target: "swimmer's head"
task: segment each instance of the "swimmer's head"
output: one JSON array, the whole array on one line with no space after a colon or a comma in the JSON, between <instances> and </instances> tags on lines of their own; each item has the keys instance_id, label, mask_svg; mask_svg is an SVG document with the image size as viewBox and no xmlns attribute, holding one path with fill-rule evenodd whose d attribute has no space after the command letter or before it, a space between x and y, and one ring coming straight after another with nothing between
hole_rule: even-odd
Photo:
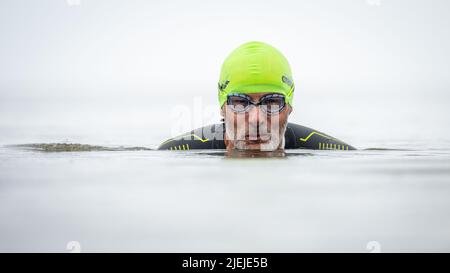
<instances>
[{"instance_id":1,"label":"swimmer's head","mask_svg":"<svg viewBox=\"0 0 450 273\"><path fill-rule=\"evenodd\" d=\"M263 42L253 41L241 45L230 53L223 63L218 86L219 90L219 102L221 109L221 113L224 118L226 132L225 137L225 144L228 149L272 151L284 149L284 134L286 129L288 117L292 110L293 93L295 89L289 64L285 57L275 48Z\"/></svg>"}]
</instances>

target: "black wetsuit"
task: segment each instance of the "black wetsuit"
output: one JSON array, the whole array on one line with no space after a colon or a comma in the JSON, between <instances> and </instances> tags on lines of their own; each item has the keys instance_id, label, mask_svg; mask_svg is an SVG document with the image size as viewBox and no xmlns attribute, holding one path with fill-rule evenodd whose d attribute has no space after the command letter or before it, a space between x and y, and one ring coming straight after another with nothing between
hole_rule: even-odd
<instances>
[{"instance_id":1,"label":"black wetsuit","mask_svg":"<svg viewBox=\"0 0 450 273\"><path fill-rule=\"evenodd\" d=\"M196 129L190 132L168 140L162 143L158 148L158 150L180 150L203 149L225 149L224 138L225 127L223 122ZM306 149L341 150L355 150L355 148L335 138L323 133L304 126L292 123L288 123L285 135L285 149Z\"/></svg>"}]
</instances>

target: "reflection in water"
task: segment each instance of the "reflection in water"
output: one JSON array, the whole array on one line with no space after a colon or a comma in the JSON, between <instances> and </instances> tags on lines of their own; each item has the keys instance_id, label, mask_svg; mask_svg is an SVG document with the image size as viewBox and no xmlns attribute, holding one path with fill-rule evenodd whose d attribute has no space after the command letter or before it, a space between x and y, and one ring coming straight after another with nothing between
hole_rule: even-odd
<instances>
[{"instance_id":1,"label":"reflection in water","mask_svg":"<svg viewBox=\"0 0 450 273\"><path fill-rule=\"evenodd\" d=\"M199 149L197 150L175 151L159 151L184 155L188 157L194 156L198 157L203 155L208 156L216 156L228 158L283 158L295 156L312 156L317 154L310 152L303 152L306 151L310 151L312 150L303 149L287 150L283 151L279 150L275 151L241 150L234 150L228 151L224 149L204 150ZM29 150L39 152L50 152L48 153L56 152L77 152L124 151L157 151L151 148L138 146L121 146L115 147L94 145L75 143L32 143L30 144L7 145L6 147L16 148L25 150Z\"/></svg>"},{"instance_id":2,"label":"reflection in water","mask_svg":"<svg viewBox=\"0 0 450 273\"><path fill-rule=\"evenodd\" d=\"M224 155L228 158L282 158L286 157L286 153L282 150L269 151L249 150L227 150Z\"/></svg>"}]
</instances>

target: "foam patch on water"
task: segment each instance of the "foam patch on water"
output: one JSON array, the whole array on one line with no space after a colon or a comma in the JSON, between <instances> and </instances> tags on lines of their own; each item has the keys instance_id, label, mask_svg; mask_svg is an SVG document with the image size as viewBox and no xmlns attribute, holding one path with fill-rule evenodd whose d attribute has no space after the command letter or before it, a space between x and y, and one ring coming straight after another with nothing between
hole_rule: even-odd
<instances>
[{"instance_id":1,"label":"foam patch on water","mask_svg":"<svg viewBox=\"0 0 450 273\"><path fill-rule=\"evenodd\" d=\"M143 151L154 150L146 147L137 147L139 146L129 147L122 146L116 147L111 147L94 145L74 143L33 143L29 144L10 145L10 147L14 147L28 149L45 152L74 152L97 151Z\"/></svg>"}]
</instances>

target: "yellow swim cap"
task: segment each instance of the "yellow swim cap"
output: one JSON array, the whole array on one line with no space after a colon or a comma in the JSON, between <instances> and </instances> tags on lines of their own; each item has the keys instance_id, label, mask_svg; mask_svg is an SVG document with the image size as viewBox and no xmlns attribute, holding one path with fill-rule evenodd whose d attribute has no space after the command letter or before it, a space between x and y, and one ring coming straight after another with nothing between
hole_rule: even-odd
<instances>
[{"instance_id":1,"label":"yellow swim cap","mask_svg":"<svg viewBox=\"0 0 450 273\"><path fill-rule=\"evenodd\" d=\"M289 63L282 53L272 46L262 42L256 41L252 41L241 45L230 53L222 64L218 88L218 93L220 108L227 99L227 95L231 93L258 93L263 92L278 93L284 95L287 103L292 106L293 94L295 88Z\"/></svg>"}]
</instances>

